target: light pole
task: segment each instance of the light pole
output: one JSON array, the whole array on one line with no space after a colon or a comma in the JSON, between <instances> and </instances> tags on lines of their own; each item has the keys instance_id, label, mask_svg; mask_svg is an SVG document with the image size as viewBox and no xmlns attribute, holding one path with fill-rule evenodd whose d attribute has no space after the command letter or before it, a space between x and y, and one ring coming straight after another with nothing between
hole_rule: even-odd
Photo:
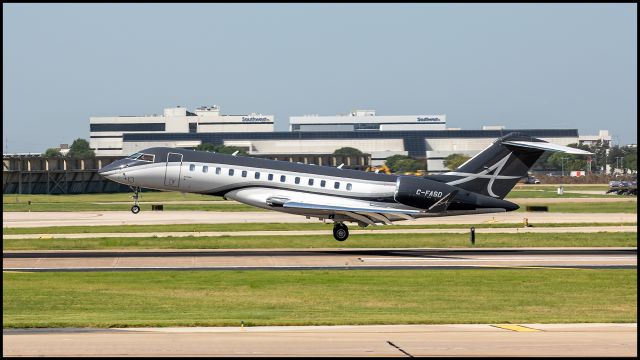
<instances>
[{"instance_id":1,"label":"light pole","mask_svg":"<svg viewBox=\"0 0 640 360\"><path fill-rule=\"evenodd\" d=\"M619 169L620 169L623 164L623 157L616 157L616 168Z\"/></svg>"},{"instance_id":2,"label":"light pole","mask_svg":"<svg viewBox=\"0 0 640 360\"><path fill-rule=\"evenodd\" d=\"M562 173L562 177L564 177L564 160L569 159L566 157L561 157L561 163Z\"/></svg>"}]
</instances>

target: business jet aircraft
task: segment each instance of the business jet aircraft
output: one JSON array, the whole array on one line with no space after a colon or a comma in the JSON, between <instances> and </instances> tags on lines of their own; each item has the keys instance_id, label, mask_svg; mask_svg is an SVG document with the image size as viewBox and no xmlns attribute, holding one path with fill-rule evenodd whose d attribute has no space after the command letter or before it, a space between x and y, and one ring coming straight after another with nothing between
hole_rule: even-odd
<instances>
[{"instance_id":1,"label":"business jet aircraft","mask_svg":"<svg viewBox=\"0 0 640 360\"><path fill-rule=\"evenodd\" d=\"M134 192L134 204L131 210L136 215L140 210L137 199L139 190L143 188L215 195L261 208L334 221L333 235L337 241L345 241L349 234L345 222L356 222L361 227L431 216L447 216L510 211L517 210L519 206L503 199L545 151L560 151L572 154L592 154L582 150L558 145L513 132L496 140L484 150L451 172L421 177L380 174L332 167L303 164L224 154L163 147L150 148L114 162L99 170L100 174L111 180L131 186Z\"/></svg>"}]
</instances>

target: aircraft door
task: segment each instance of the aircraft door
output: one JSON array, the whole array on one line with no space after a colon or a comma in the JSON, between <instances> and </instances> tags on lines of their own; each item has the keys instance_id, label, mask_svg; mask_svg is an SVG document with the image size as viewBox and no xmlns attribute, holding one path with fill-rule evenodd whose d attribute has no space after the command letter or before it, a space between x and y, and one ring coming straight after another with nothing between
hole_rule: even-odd
<instances>
[{"instance_id":1,"label":"aircraft door","mask_svg":"<svg viewBox=\"0 0 640 360\"><path fill-rule=\"evenodd\" d=\"M165 174L165 178L164 185L178 188L179 185L182 165L183 155L178 153L168 153L167 158Z\"/></svg>"}]
</instances>

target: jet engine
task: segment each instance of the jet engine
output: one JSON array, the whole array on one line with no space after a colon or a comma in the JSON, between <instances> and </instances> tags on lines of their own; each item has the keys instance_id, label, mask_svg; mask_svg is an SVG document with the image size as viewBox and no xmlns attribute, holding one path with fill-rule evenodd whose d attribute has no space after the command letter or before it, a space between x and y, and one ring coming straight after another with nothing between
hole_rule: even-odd
<instances>
[{"instance_id":1,"label":"jet engine","mask_svg":"<svg viewBox=\"0 0 640 360\"><path fill-rule=\"evenodd\" d=\"M394 196L395 201L405 205L423 209L431 209L437 203L450 202L461 189L444 183L424 178L409 176L401 176L397 178L396 189Z\"/></svg>"}]
</instances>

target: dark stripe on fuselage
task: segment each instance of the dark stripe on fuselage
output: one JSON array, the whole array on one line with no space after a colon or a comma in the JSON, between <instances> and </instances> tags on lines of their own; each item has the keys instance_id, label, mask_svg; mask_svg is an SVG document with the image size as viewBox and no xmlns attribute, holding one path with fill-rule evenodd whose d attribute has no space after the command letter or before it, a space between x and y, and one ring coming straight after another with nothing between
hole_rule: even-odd
<instances>
[{"instance_id":1,"label":"dark stripe on fuselage","mask_svg":"<svg viewBox=\"0 0 640 360\"><path fill-rule=\"evenodd\" d=\"M228 193L232 191L248 188L265 188L285 190L294 191L300 193L307 193L311 194L347 198L356 200L382 202L385 203L397 203L393 198L393 196L387 197L368 197L340 194L335 194L309 190L304 190L285 185L274 183L273 185L255 184L247 185L249 184L225 186L214 190L201 193L206 195L219 196L223 197ZM323 189L330 189L328 188L320 188Z\"/></svg>"},{"instance_id":2,"label":"dark stripe on fuselage","mask_svg":"<svg viewBox=\"0 0 640 360\"><path fill-rule=\"evenodd\" d=\"M183 162L197 162L239 166L268 169L292 172L335 177L373 181L392 183L396 183L397 175L392 175L371 173L362 171L346 169L339 169L335 167L313 165L266 159L207 152L182 149L162 147L157 147L138 151L141 153L156 155L155 159L155 163L165 163L169 152L174 153L179 153L183 155Z\"/></svg>"}]
</instances>

